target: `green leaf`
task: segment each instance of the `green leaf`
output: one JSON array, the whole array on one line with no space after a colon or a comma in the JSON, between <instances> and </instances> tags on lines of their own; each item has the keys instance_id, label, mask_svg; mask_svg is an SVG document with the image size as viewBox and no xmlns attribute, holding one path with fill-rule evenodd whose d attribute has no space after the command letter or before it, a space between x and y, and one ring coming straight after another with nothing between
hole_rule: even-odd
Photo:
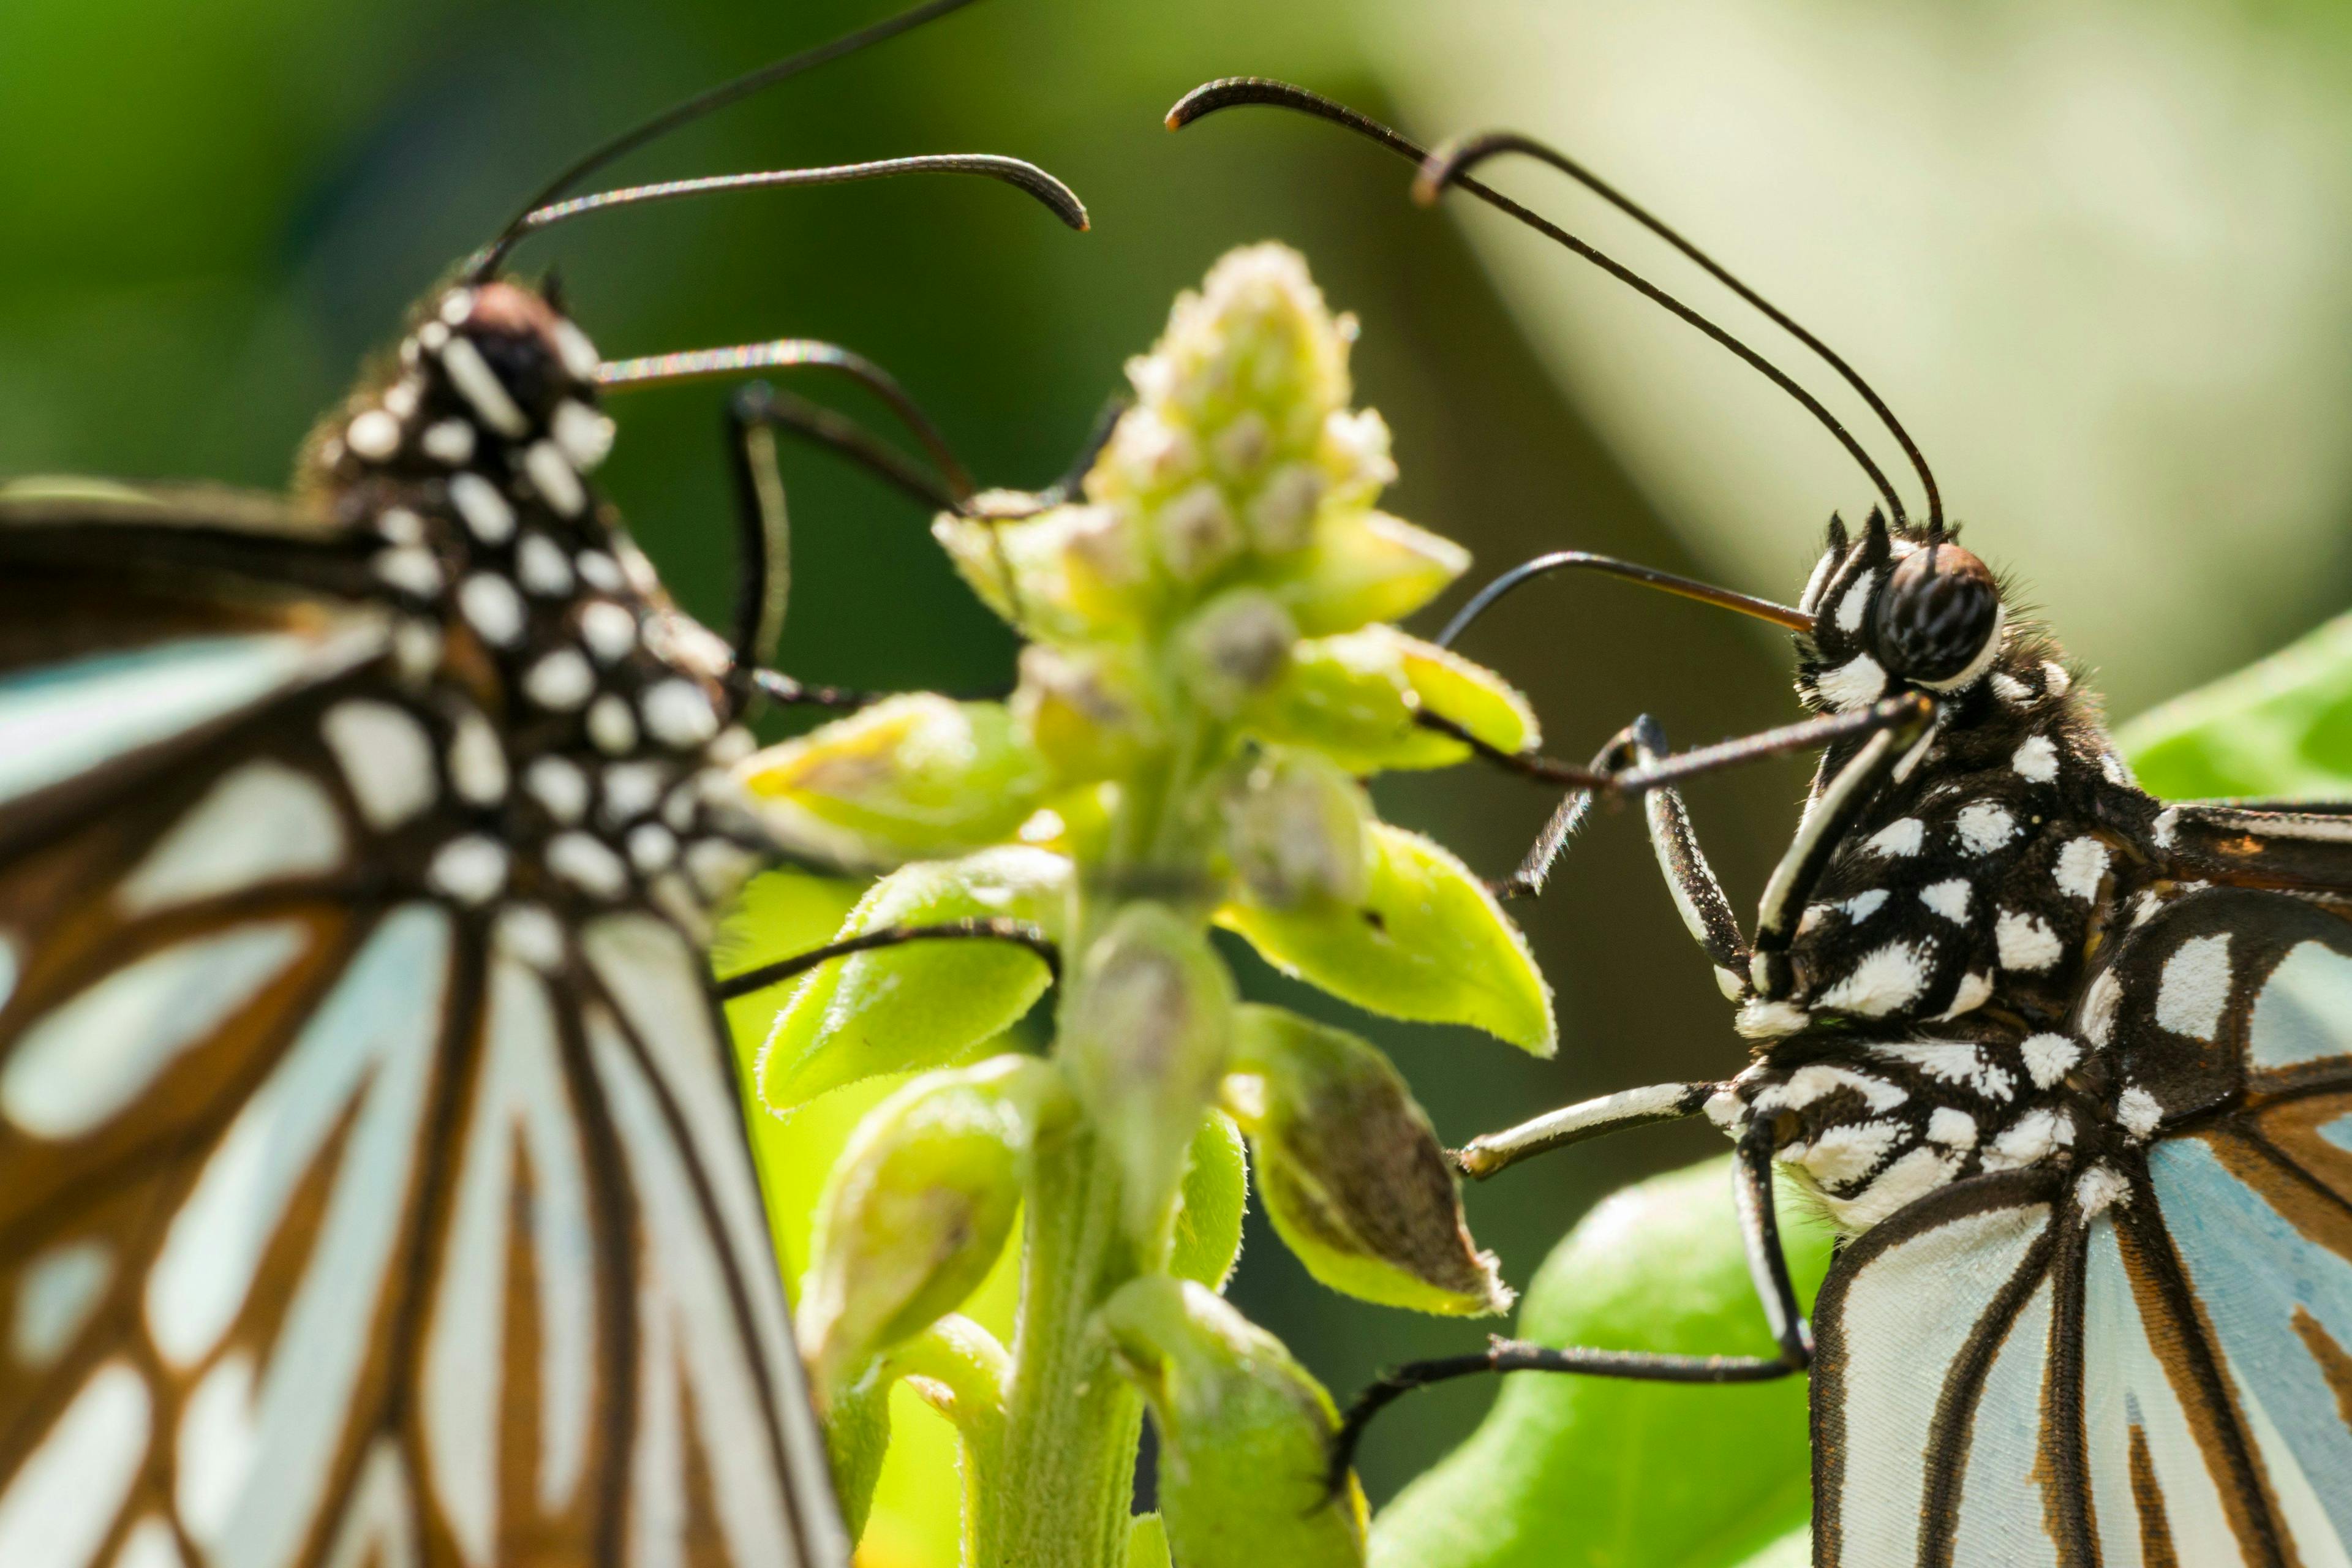
<instances>
[{"instance_id":1,"label":"green leaf","mask_svg":"<svg viewBox=\"0 0 2352 1568\"><path fill-rule=\"evenodd\" d=\"M1173 1568L1163 1520L1157 1512L1136 1515L1130 1522L1124 1568Z\"/></svg>"},{"instance_id":2,"label":"green leaf","mask_svg":"<svg viewBox=\"0 0 2352 1568\"><path fill-rule=\"evenodd\" d=\"M1204 1120L1191 1146L1168 1272L1222 1291L1240 1255L1248 1189L1248 1165L1243 1132L1231 1117L1213 1110Z\"/></svg>"},{"instance_id":3,"label":"green leaf","mask_svg":"<svg viewBox=\"0 0 2352 1568\"><path fill-rule=\"evenodd\" d=\"M1226 905L1216 917L1278 968L1372 1012L1418 1021L1470 1024L1541 1057L1552 1054L1557 1037L1549 991L1517 931L1482 884L1459 860L1432 841L1389 824L1371 824L1371 875L1361 905L1274 910L1242 901Z\"/></svg>"},{"instance_id":4,"label":"green leaf","mask_svg":"<svg viewBox=\"0 0 2352 1568\"><path fill-rule=\"evenodd\" d=\"M785 843L852 864L888 864L981 847L1007 837L1034 811L1050 784L1046 766L1003 704L955 701L927 692L898 696L747 759L735 773L765 825Z\"/></svg>"},{"instance_id":5,"label":"green leaf","mask_svg":"<svg viewBox=\"0 0 2352 1568\"><path fill-rule=\"evenodd\" d=\"M950 1065L1020 1020L1051 984L1045 964L1035 953L1006 942L960 941L911 942L827 962L801 979L776 1019L755 1068L759 1097L772 1110L789 1111L835 1088L871 1076ZM835 940L898 926L940 924L969 918L1003 917L1031 922L1059 937L1071 871L1068 860L1041 849L1004 846L957 860L908 866L876 883L848 917Z\"/></svg>"},{"instance_id":6,"label":"green leaf","mask_svg":"<svg viewBox=\"0 0 2352 1568\"><path fill-rule=\"evenodd\" d=\"M2338 798L2352 795L2352 616L2340 617L2275 655L2143 715L2122 728L2117 738L2146 789L2160 796L2176 799L2241 795Z\"/></svg>"},{"instance_id":7,"label":"green leaf","mask_svg":"<svg viewBox=\"0 0 2352 1568\"><path fill-rule=\"evenodd\" d=\"M1273 1336L1252 1324L1205 1286L1160 1275L1132 1279L1106 1302L1099 1314L1122 1369L1145 1394L1160 1436L1160 1507L1174 1559L1185 1568L1351 1568L1362 1563L1362 1502L1351 1480L1339 1496L1324 1496L1324 1459L1338 1417L1329 1397Z\"/></svg>"},{"instance_id":8,"label":"green leaf","mask_svg":"<svg viewBox=\"0 0 2352 1568\"><path fill-rule=\"evenodd\" d=\"M1512 1296L1496 1277L1493 1257L1479 1252L1468 1233L1454 1178L1431 1122L1386 1058L1361 1038L1273 1006L1246 1005L1237 1010L1233 1073L1226 1080L1224 1097L1251 1140L1264 1205L1284 1242L1316 1279L1334 1289L1381 1304L1445 1315L1483 1315L1507 1310Z\"/></svg>"},{"instance_id":9,"label":"green leaf","mask_svg":"<svg viewBox=\"0 0 2352 1568\"><path fill-rule=\"evenodd\" d=\"M1805 1522L1811 1496L1805 1383L1801 1375L1765 1384L1679 1386L1530 1373L1510 1375L1486 1420L1466 1444L1412 1485L1375 1522L1371 1561L1393 1568L1731 1568ZM1773 1350L1748 1275L1732 1199L1730 1159L1723 1157L1622 1190L1593 1209L1545 1261L1525 1294L1517 1332L1540 1343L1679 1352L1770 1355ZM1802 1298L1809 1302L1827 1266L1830 1237L1784 1193L1780 1224Z\"/></svg>"}]
</instances>

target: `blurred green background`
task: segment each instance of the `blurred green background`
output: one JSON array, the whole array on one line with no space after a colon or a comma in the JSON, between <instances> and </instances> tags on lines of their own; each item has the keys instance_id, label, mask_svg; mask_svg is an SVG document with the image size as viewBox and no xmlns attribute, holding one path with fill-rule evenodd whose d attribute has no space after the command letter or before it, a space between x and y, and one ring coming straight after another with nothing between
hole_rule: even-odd
<instances>
[{"instance_id":1,"label":"blurred green background","mask_svg":"<svg viewBox=\"0 0 2352 1568\"><path fill-rule=\"evenodd\" d=\"M530 243L523 268L561 264L578 316L615 356L800 333L835 338L889 365L934 412L985 482L1039 485L1058 472L1176 292L1229 245L1274 237L1302 247L1334 303L1362 317L1359 397L1390 418L1403 474L1391 509L1466 542L1485 572L1571 543L1793 596L1832 508L1859 512L1868 493L1832 445L1764 384L1594 275L1496 222L1412 207L1403 166L1326 128L1250 110L1171 137L1159 116L1195 81L1237 71L1291 76L1433 134L1508 121L1567 140L1844 349L1914 425L1977 547L2011 569L2127 714L2279 644L2352 599L2352 32L2342 7L2306 3L1843 0L1464 0L1460 3L996 0L690 129L614 172L633 180L947 150L1009 152L1046 163L1091 205L1095 232L1076 237L1005 189L948 178L724 198L593 218ZM303 432L425 290L548 174L601 136L749 66L881 15L877 4L204 0L8 0L0 16L0 474L80 470L278 484ZM1627 816L1601 822L1527 926L1560 996L1563 1049L1545 1064L1467 1033L1350 1020L1391 1047L1449 1141L1632 1082L1725 1074L1740 1059L1727 1015ZM1581 755L1643 709L1691 742L1788 719L1785 648L1758 630L1680 602L1589 582L1527 593L1467 645L1533 694L1558 751ZM781 663L812 680L981 689L1007 679L1013 645L956 583L911 505L821 455L792 454L796 595ZM688 605L716 616L727 604L730 504L716 387L630 395L607 484ZM1257 1228L1232 1294L1344 1396L1381 1363L1475 1346L1485 1326L1415 1319L1325 1294ZM1709 1133L1684 1127L1541 1162L1468 1197L1475 1228L1517 1283L1599 1193L1711 1152ZM1486 870L1512 863L1549 804L1521 783L1461 772L1383 784L1385 815L1433 831ZM1748 900L1790 827L1804 771L1794 763L1704 784L1692 801L1718 871ZM1794 350L1538 170L1496 177L1728 319L1846 410ZM1466 1433L1492 1390L1455 1384L1374 1431L1365 1477L1381 1499ZM877 1526L874 1563L933 1561L937 1530L914 1518ZM806 1119L813 1150L846 1128L847 1101Z\"/></svg>"}]
</instances>

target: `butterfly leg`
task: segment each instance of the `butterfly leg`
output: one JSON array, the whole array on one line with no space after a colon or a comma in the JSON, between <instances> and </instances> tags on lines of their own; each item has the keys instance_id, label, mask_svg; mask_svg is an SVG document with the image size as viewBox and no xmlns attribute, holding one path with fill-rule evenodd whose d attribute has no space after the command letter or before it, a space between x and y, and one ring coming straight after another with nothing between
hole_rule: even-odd
<instances>
[{"instance_id":1,"label":"butterfly leg","mask_svg":"<svg viewBox=\"0 0 2352 1568\"><path fill-rule=\"evenodd\" d=\"M868 931L718 980L713 989L721 1001L732 1000L789 980L832 959L925 941L993 941L1025 948L1040 958L1053 979L1059 980L1060 956L1058 948L1041 928L1028 922L987 916L930 925L898 925Z\"/></svg>"},{"instance_id":2,"label":"butterfly leg","mask_svg":"<svg viewBox=\"0 0 2352 1568\"><path fill-rule=\"evenodd\" d=\"M1328 1482L1335 1490L1343 1482L1367 1425L1380 1410L1412 1390L1465 1376L1525 1371L1558 1373L1676 1384L1734 1384L1772 1381L1801 1373L1811 1365L1813 1343L1793 1287L1772 1204L1772 1149L1765 1136L1752 1132L1741 1139L1735 1163L1735 1197L1749 1272L1780 1353L1771 1356L1680 1354L1580 1347L1550 1347L1497 1336L1480 1352L1407 1363L1381 1376L1351 1403L1333 1436Z\"/></svg>"}]
</instances>

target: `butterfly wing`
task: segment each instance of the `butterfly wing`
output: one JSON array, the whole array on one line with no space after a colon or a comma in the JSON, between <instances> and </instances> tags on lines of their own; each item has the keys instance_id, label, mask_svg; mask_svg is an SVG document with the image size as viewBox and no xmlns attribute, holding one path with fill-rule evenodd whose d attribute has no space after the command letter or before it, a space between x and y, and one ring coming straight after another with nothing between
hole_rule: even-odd
<instances>
[{"instance_id":1,"label":"butterfly wing","mask_svg":"<svg viewBox=\"0 0 2352 1568\"><path fill-rule=\"evenodd\" d=\"M562 1562L833 1565L847 1557L799 1374L699 952L649 910L566 921L536 907L471 908L429 892L425 849L451 834L450 721L396 677L397 616L330 590L352 556L333 531L255 502L198 508L104 494L0 501L0 1563L131 1568Z\"/></svg>"}]
</instances>

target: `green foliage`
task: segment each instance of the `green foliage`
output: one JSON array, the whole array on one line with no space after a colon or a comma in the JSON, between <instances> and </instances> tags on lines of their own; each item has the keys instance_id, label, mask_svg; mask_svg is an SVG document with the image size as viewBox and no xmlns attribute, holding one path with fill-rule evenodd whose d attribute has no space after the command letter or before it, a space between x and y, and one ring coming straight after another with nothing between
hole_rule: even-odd
<instances>
[{"instance_id":1,"label":"green foliage","mask_svg":"<svg viewBox=\"0 0 2352 1568\"><path fill-rule=\"evenodd\" d=\"M1168 1272L1222 1291L1240 1257L1248 1191L1248 1165L1243 1131L1231 1117L1214 1110L1204 1119L1192 1144L1182 1186Z\"/></svg>"},{"instance_id":2,"label":"green foliage","mask_svg":"<svg viewBox=\"0 0 2352 1568\"><path fill-rule=\"evenodd\" d=\"M1381 1514L1373 1531L1373 1563L1429 1568L1728 1568L1805 1521L1810 1499L1804 1379L1747 1386L1675 1386L1534 1373L1511 1375L1478 1433ZM1538 1342L1694 1353L1771 1354L1773 1348L1744 1262L1727 1156L1619 1192L1591 1212L1544 1262L1525 1295L1517 1332ZM1829 1235L1785 1200L1780 1214L1801 1296L1809 1302L1828 1263Z\"/></svg>"},{"instance_id":3,"label":"green foliage","mask_svg":"<svg viewBox=\"0 0 2352 1568\"><path fill-rule=\"evenodd\" d=\"M2118 738L2145 787L2161 796L2180 799L2239 795L2341 799L2352 793L2352 616L2338 618L2274 656L2145 714L2122 729Z\"/></svg>"}]
</instances>

